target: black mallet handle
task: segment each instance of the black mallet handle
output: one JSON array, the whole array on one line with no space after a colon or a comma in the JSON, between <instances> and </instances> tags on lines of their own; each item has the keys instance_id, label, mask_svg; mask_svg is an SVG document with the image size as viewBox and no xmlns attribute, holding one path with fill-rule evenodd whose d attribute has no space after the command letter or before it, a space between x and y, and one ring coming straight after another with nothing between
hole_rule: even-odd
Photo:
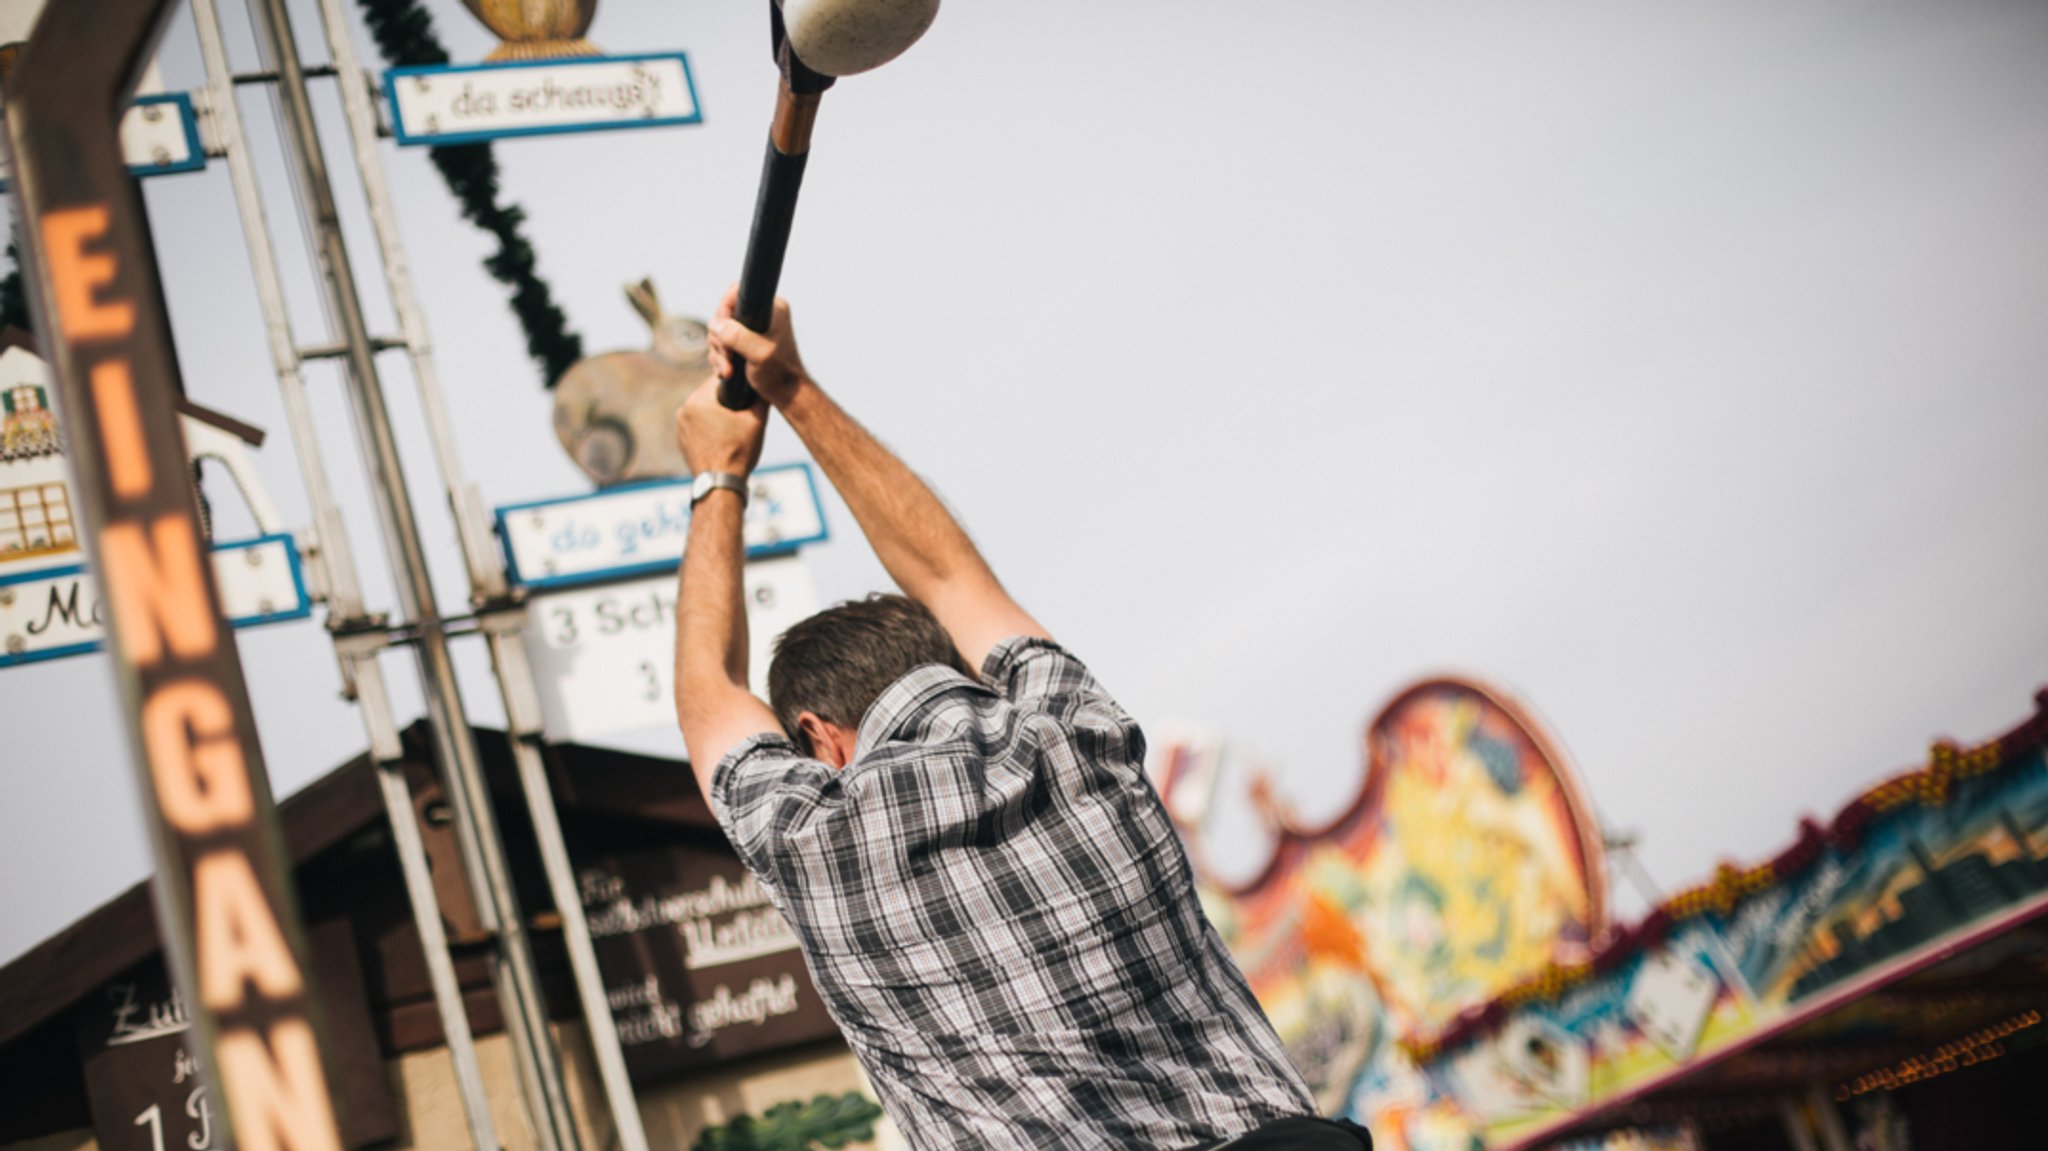
<instances>
[{"instance_id":1,"label":"black mallet handle","mask_svg":"<svg viewBox=\"0 0 2048 1151\"><path fill-rule=\"evenodd\" d=\"M772 321L773 308L808 153L785 154L772 141L768 147L739 288L735 319L750 330L766 333ZM747 361L734 356L731 375L721 383L720 400L729 410L742 410L755 404L757 396L747 380Z\"/></svg>"},{"instance_id":2,"label":"black mallet handle","mask_svg":"<svg viewBox=\"0 0 2048 1151\"><path fill-rule=\"evenodd\" d=\"M809 150L810 137L823 91L831 85L833 79L811 71L796 59L781 36L779 9L775 9L777 47L783 73L738 293L735 320L755 332L766 332L771 324L775 298ZM753 406L758 397L747 381L747 362L734 357L731 375L721 382L719 400L726 408L737 411Z\"/></svg>"}]
</instances>

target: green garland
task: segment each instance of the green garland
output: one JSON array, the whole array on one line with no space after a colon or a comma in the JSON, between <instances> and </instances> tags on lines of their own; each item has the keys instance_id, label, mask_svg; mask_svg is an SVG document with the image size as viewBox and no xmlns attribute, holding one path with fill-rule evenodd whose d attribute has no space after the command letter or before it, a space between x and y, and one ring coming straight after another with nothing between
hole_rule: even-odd
<instances>
[{"instance_id":1,"label":"green garland","mask_svg":"<svg viewBox=\"0 0 2048 1151\"><path fill-rule=\"evenodd\" d=\"M820 1095L808 1102L787 1101L770 1107L761 1117L741 1116L726 1124L707 1129L693 1145L692 1151L813 1151L817 1147L837 1149L851 1142L873 1139L875 1122L882 1114L882 1109L862 1094L850 1092L839 1097Z\"/></svg>"},{"instance_id":2,"label":"green garland","mask_svg":"<svg viewBox=\"0 0 2048 1151\"><path fill-rule=\"evenodd\" d=\"M11 265L4 278L0 278L0 329L15 327L27 331L33 331L33 322L28 310L20 268L20 257L16 242L10 238L7 247L7 257Z\"/></svg>"},{"instance_id":3,"label":"green garland","mask_svg":"<svg viewBox=\"0 0 2048 1151\"><path fill-rule=\"evenodd\" d=\"M500 203L499 169L488 142L432 147L429 156L460 205L462 216L497 239L498 251L483 262L490 275L512 289L512 307L526 336L527 350L544 371L548 388L584 355L581 337L569 329L563 311L554 301L548 285L537 273L536 255L521 229L526 214L516 205ZM446 65L450 60L419 0L359 0L367 26L389 66Z\"/></svg>"},{"instance_id":4,"label":"green garland","mask_svg":"<svg viewBox=\"0 0 2048 1151\"><path fill-rule=\"evenodd\" d=\"M528 353L545 372L545 386L550 387L584 355L581 337L569 329L564 312L554 301L548 284L538 275L536 254L521 229L526 214L516 205L500 203L499 170L489 143L431 147L430 158L459 202L462 216L497 239L498 251L483 262L492 276L512 289L512 307L525 334ZM370 30L389 66L446 64L450 58L435 34L430 16L413 0L359 0ZM10 241L7 252L11 267L0 283L0 327L11 325L31 329L16 245Z\"/></svg>"}]
</instances>

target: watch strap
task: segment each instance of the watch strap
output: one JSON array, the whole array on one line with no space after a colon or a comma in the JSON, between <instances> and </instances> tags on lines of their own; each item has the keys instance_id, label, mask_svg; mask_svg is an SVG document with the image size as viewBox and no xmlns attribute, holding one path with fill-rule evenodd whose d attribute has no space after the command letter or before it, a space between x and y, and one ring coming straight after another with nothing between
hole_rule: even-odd
<instances>
[{"instance_id":1,"label":"watch strap","mask_svg":"<svg viewBox=\"0 0 2048 1151\"><path fill-rule=\"evenodd\" d=\"M706 471L698 473L693 482L690 502L692 507L716 490L723 489L732 491L738 495L744 509L750 497L746 479L730 473Z\"/></svg>"}]
</instances>

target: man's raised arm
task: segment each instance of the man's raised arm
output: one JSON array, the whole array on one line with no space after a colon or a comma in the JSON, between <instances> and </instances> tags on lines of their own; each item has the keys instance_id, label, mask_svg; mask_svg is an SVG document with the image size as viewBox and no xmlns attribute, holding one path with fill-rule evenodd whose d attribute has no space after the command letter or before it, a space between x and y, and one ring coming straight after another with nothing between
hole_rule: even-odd
<instances>
[{"instance_id":1,"label":"man's raised arm","mask_svg":"<svg viewBox=\"0 0 2048 1151\"><path fill-rule=\"evenodd\" d=\"M852 511L881 562L905 594L931 609L969 667L979 670L993 646L1013 636L1047 637L1043 628L1008 595L968 536L925 482L833 401L805 372L795 345L787 304L778 298L768 334L753 333L732 319L737 289L728 292L711 327L713 361L721 378L729 372L729 352L747 359L751 385L780 411Z\"/></svg>"},{"instance_id":2,"label":"man's raised arm","mask_svg":"<svg viewBox=\"0 0 2048 1151\"><path fill-rule=\"evenodd\" d=\"M752 735L782 730L773 713L749 689L748 642L742 575L745 551L742 535L745 482L737 490L713 487L694 504L679 579L675 684L677 716L694 772L708 800L716 767L730 749ZM744 481L758 462L767 413L762 405L745 412L729 412L717 402L715 380L699 387L677 414L677 436L692 472L730 475Z\"/></svg>"}]
</instances>

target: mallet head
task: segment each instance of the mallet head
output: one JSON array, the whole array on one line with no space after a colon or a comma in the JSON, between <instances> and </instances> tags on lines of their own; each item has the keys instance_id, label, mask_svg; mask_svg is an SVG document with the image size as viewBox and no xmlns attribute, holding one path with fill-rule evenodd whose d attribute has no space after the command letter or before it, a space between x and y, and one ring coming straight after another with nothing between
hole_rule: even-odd
<instances>
[{"instance_id":1,"label":"mallet head","mask_svg":"<svg viewBox=\"0 0 2048 1151\"><path fill-rule=\"evenodd\" d=\"M939 6L939 0L779 0L790 47L805 66L822 75L836 77L861 73L888 63L913 45L932 24Z\"/></svg>"}]
</instances>

